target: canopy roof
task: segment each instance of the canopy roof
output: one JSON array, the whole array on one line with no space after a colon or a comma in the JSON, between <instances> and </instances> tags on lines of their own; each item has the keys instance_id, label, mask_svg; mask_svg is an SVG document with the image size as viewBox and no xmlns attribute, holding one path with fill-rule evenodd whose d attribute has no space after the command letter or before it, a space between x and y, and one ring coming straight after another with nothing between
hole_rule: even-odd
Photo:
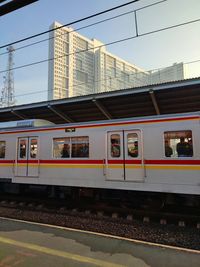
<instances>
[{"instance_id":1,"label":"canopy roof","mask_svg":"<svg viewBox=\"0 0 200 267\"><path fill-rule=\"evenodd\" d=\"M132 88L97 94L76 97L57 100L40 102L31 104L21 105L0 109L0 122L11 121L15 121L21 119L27 120L30 119L44 119L52 122L58 124L69 122L81 122L111 119L125 118L163 114L186 113L184 112L200 111L200 78L186 80L136 88Z\"/></svg>"}]
</instances>

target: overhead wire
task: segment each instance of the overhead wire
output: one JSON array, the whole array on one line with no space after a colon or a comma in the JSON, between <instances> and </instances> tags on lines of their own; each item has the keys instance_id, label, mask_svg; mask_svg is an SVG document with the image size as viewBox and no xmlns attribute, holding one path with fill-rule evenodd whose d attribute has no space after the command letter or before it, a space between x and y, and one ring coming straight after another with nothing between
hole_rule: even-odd
<instances>
[{"instance_id":1,"label":"overhead wire","mask_svg":"<svg viewBox=\"0 0 200 267\"><path fill-rule=\"evenodd\" d=\"M49 61L56 60L60 58L73 55L79 53L83 53L93 49L111 45L118 43L124 42L135 38L141 37L152 34L171 29L178 27L184 26L188 24L195 23L200 21L200 19L195 19L197 20L193 20L186 22L177 24L152 31L147 32L132 36L122 39L111 42L95 47L82 50L73 53L67 54L66 53L57 57L52 58L39 61L12 68L11 70L14 70L23 68L31 66L38 64L44 63ZM79 28L72 31L76 31L90 27L116 18L119 17L130 14L136 11L146 8L148 6L146 6L135 10L134 10L120 14L119 15L96 22ZM1 48L21 42L36 37L36 35L30 37L28 37L6 45L2 46ZM31 95L46 92L50 90L42 90L31 93L29 93L18 95L16 95L16 97L20 97L28 95ZM41 33L37 36L65 27L68 25L72 25L72 23L69 23L57 28ZM42 40L16 49L21 49L26 47L52 39L52 37L44 40ZM107 80L109 79L103 79L96 81L92 82L95 83ZM156 4L159 3L167 1L168 0L164 0L150 5L148 7ZM195 60L197 61L192 61L188 63L184 63L187 64L196 62L200 62L200 60ZM83 20L84 20L88 19L88 17L77 21L74 24ZM6 70L2 70L4 71L0 71L0 73L3 73L8 71ZM128 3L125 5L132 3L138 1L132 1ZM82 84L77 84L74 86L79 86L84 83L80 83ZM60 35L55 36L59 38ZM118 77L112 77L116 79ZM124 6L123 4L119 7ZM89 17L93 17L94 15L90 16ZM113 10L115 9L111 9L109 10ZM154 71L156 70L152 70L150 71Z\"/></svg>"},{"instance_id":2,"label":"overhead wire","mask_svg":"<svg viewBox=\"0 0 200 267\"><path fill-rule=\"evenodd\" d=\"M167 1L168 0L163 0L156 2L152 4L144 6L140 8L135 9L115 16L113 16L109 18L98 21L94 23L89 24L85 26L80 27L73 30L68 33L65 33L59 34L55 36L47 38L44 39L36 42L16 48L15 47L15 51L23 49L28 47L33 46L37 44L61 37L61 36L69 34L73 32L76 32L90 27L95 26L102 23L118 18L126 15L131 14L138 11L154 6ZM57 28L52 29L55 31L61 28L66 27L67 24L61 26ZM0 56L10 53L8 52L3 52L5 53L0 53ZM13 45L15 43L10 43L10 45Z\"/></svg>"},{"instance_id":3,"label":"overhead wire","mask_svg":"<svg viewBox=\"0 0 200 267\"><path fill-rule=\"evenodd\" d=\"M142 80L138 77L136 77L141 74L145 74L147 75L152 73L161 71L167 67L164 67L162 68L153 69L139 72L132 73L128 75L131 76L136 76L134 79L136 78L137 81L141 81ZM16 95L16 97L23 97L25 96L43 93L47 93L53 90L38 90L33 92ZM91 82L87 82L87 84L93 84L101 82L103 82L107 81L111 79L112 80L119 79L120 77L121 76L118 76L114 77L110 77L103 79L96 80ZM83 82L72 85L67 88L73 87L77 87L86 84ZM185 62L184 65L186 65L200 62L200 59L198 60L187 62ZM146 85L149 85L149 83L145 83L139 86L138 87ZM67 91L67 89L64 90ZM127 86L126 89L128 88ZM116 89L119 90L121 89ZM110 91L112 91L111 89ZM148 76L147 77L148 79Z\"/></svg>"},{"instance_id":4,"label":"overhead wire","mask_svg":"<svg viewBox=\"0 0 200 267\"><path fill-rule=\"evenodd\" d=\"M179 27L194 23L199 22L200 22L200 17L199 19L193 20L183 23L178 24L171 26L166 27L152 31L132 36L118 40L114 41L104 44L94 47L82 50L77 51L72 53L67 54L65 53L59 56L42 60L35 62L27 64L12 68L10 70L15 70L40 64L55 60L62 58L62 57L71 56L75 54L83 53L91 50L103 47L106 47L115 44L120 43L131 40L137 38L153 34L167 30L168 30ZM1 69L0 74L3 73L7 72L8 70L2 70Z\"/></svg>"},{"instance_id":5,"label":"overhead wire","mask_svg":"<svg viewBox=\"0 0 200 267\"><path fill-rule=\"evenodd\" d=\"M22 39L9 43L2 46L0 46L0 49L16 44L22 42L32 39L51 32L57 30L61 29L61 28L70 26L77 23L90 19L96 17L110 12L121 8L132 4L141 0L133 0L128 2L114 7L88 16L74 21L68 23L56 28L57 29L52 29L33 35L32 35ZM162 1L166 1L168 0L164 0Z\"/></svg>"},{"instance_id":6,"label":"overhead wire","mask_svg":"<svg viewBox=\"0 0 200 267\"><path fill-rule=\"evenodd\" d=\"M114 16L113 17L98 21L99 22L92 23L88 25L80 27L70 31L70 32L59 34L55 36L44 39L36 42L16 48L15 47L15 51L19 50L42 43L43 42L51 40L56 39L64 35L68 35L74 32L76 32L90 27L95 26L102 23L118 18L126 15L131 14L135 11L133 10L131 11L130 11ZM5 53L0 53L0 56L10 53L8 52L3 52ZM54 29L57 30L57 28Z\"/></svg>"}]
</instances>

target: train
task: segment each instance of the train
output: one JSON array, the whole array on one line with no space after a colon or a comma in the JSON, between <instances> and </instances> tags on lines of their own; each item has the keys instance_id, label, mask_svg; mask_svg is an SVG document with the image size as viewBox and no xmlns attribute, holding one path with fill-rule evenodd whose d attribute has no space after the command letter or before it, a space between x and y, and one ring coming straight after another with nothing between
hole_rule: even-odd
<instances>
[{"instance_id":1,"label":"train","mask_svg":"<svg viewBox=\"0 0 200 267\"><path fill-rule=\"evenodd\" d=\"M42 186L53 192L57 189L62 195L76 193L97 198L107 195L118 195L121 199L126 198L134 203L141 199L148 199L147 195L170 200L176 196L186 197L187 201L195 198L195 203L200 204L200 112L169 115L161 115L100 121L62 124L58 125L48 121L36 119L0 123L0 184L1 190L9 186L25 188L30 188L36 186Z\"/></svg>"}]
</instances>

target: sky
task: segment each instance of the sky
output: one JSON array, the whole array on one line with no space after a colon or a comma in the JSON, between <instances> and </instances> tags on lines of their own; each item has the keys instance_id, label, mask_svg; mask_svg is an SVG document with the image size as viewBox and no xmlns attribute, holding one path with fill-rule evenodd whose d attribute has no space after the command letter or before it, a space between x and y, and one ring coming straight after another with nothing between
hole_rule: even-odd
<instances>
[{"instance_id":1,"label":"sky","mask_svg":"<svg viewBox=\"0 0 200 267\"><path fill-rule=\"evenodd\" d=\"M179 24L199 19L200 0L168 0L164 1L154 0L140 0L123 8L71 26L75 29L124 13L136 10L138 31L139 36L128 41L122 42L112 45L106 47L107 51L147 71L166 67L176 63L184 62L189 67L188 72L190 77L195 77L200 76L200 38L200 21L182 26L149 34L145 34L153 31ZM0 46L2 46L41 32L48 30L50 25L55 21L66 24L119 5L130 2L127 0L40 0L39 1L16 11L0 17ZM47 100L48 74L48 62L14 70L15 93L17 100L17 104ZM115 41L131 37L136 35L135 20L133 12L111 20L79 31L79 33L91 39L95 38L106 44ZM39 61L48 59L48 40L39 44L15 51L14 56L14 67L17 67ZM8 55L4 53L7 49L3 47L0 51L0 91L3 86L3 79L7 65ZM39 37L14 45L15 49L40 40L48 39L48 34ZM156 5L150 5L157 2L161 2Z\"/></svg>"}]
</instances>

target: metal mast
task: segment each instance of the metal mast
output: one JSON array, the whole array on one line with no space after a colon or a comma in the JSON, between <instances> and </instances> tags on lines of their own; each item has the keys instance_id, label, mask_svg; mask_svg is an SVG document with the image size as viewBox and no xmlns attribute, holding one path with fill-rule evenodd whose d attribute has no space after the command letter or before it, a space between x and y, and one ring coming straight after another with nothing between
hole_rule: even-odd
<instances>
[{"instance_id":1,"label":"metal mast","mask_svg":"<svg viewBox=\"0 0 200 267\"><path fill-rule=\"evenodd\" d=\"M0 106L3 107L7 107L12 106L15 104L14 85L14 78L13 69L12 71L14 64L13 57L13 53L15 50L13 46L9 46L7 49L8 53L8 59L7 72L5 76L3 77L4 79L4 85L1 93L1 97Z\"/></svg>"}]
</instances>

